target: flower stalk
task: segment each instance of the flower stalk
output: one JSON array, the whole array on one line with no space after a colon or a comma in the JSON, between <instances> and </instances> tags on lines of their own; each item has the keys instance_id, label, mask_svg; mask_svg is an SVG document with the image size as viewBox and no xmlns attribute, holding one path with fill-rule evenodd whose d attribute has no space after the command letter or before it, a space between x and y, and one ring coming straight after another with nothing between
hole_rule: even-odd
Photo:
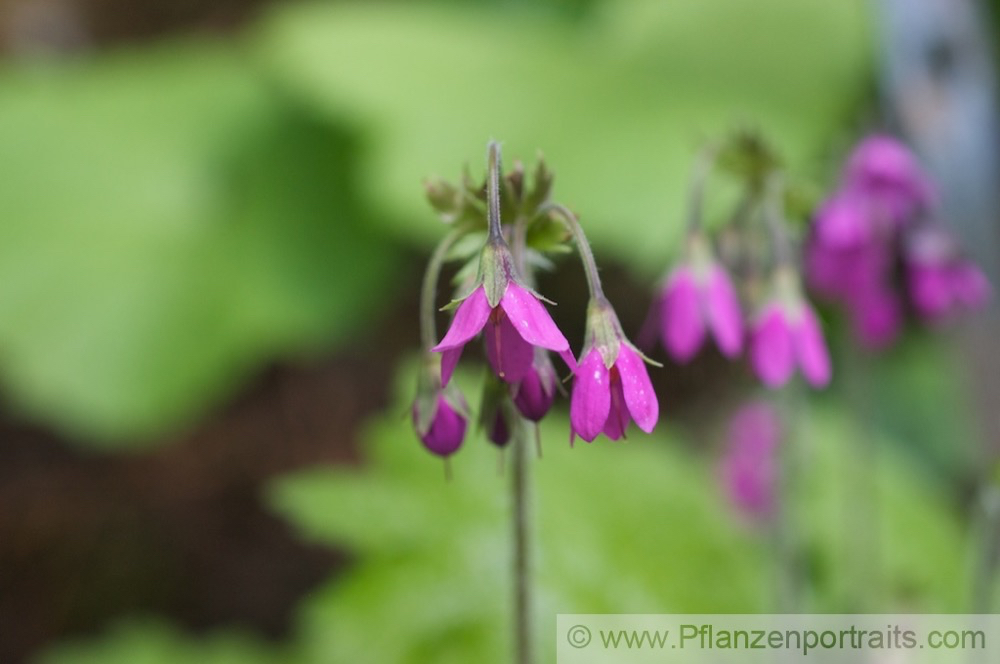
<instances>
[{"instance_id":1,"label":"flower stalk","mask_svg":"<svg viewBox=\"0 0 1000 664\"><path fill-rule=\"evenodd\" d=\"M441 270L449 252L455 243L465 232L465 228L455 228L445 236L437 246L428 262L422 283L420 309L420 331L422 348L428 352L437 344L436 319L436 292Z\"/></svg>"},{"instance_id":2,"label":"flower stalk","mask_svg":"<svg viewBox=\"0 0 1000 664\"><path fill-rule=\"evenodd\" d=\"M557 203L546 203L539 212L555 212L566 226L574 238L578 253L583 264L591 300L598 302L606 302L597 267L592 250L581 225L575 215L564 205Z\"/></svg>"}]
</instances>

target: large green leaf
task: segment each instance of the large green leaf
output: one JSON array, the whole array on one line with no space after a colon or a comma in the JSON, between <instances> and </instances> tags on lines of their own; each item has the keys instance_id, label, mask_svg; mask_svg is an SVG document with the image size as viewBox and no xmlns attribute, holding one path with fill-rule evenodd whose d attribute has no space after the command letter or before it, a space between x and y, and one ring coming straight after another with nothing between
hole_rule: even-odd
<instances>
[{"instance_id":1,"label":"large green leaf","mask_svg":"<svg viewBox=\"0 0 1000 664\"><path fill-rule=\"evenodd\" d=\"M824 3L778 0L741 3L728 0L649 0L641 2L605 2L596 6L590 21L575 25L546 20L536 13L496 12L414 3L309 4L280 9L262 28L261 57L279 81L333 118L347 119L368 130L372 145L364 160L362 184L367 201L400 231L425 241L439 233L427 213L413 219L422 202L418 182L427 175L457 176L460 164L468 162L479 171L487 138L504 140L507 158L531 159L541 149L558 175L557 196L580 212L593 240L645 272L658 271L677 236L691 158L701 140L743 122L760 128L787 153L795 170L810 166L856 99L869 66L865 5L859 0Z\"/></svg>"},{"instance_id":2,"label":"large green leaf","mask_svg":"<svg viewBox=\"0 0 1000 664\"><path fill-rule=\"evenodd\" d=\"M341 338L364 318L389 265L389 253L360 217L352 186L353 141L330 122L318 122L302 108L275 94L232 48L180 42L146 52L127 52L57 69L8 71L0 74L0 182L0 369L7 393L30 412L77 433L106 442L127 436L152 434L190 418L258 362L270 356Z\"/></svg>"}]
</instances>

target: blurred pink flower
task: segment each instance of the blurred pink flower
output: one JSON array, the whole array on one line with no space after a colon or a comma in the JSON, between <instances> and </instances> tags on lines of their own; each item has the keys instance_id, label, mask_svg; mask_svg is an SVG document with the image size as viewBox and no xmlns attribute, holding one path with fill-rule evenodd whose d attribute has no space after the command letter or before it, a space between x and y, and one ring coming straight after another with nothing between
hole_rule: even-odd
<instances>
[{"instance_id":1,"label":"blurred pink flower","mask_svg":"<svg viewBox=\"0 0 1000 664\"><path fill-rule=\"evenodd\" d=\"M774 514L779 473L777 455L782 436L781 422L773 407L765 402L754 402L743 406L733 415L728 428L725 450L719 462L719 476L726 495L731 504L743 514L756 519L766 519Z\"/></svg>"}]
</instances>

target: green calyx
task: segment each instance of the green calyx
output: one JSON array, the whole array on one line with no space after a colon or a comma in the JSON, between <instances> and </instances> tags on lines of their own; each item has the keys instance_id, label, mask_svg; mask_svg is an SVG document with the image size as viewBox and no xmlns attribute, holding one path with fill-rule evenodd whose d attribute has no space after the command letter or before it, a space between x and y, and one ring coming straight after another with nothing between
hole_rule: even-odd
<instances>
[{"instance_id":1,"label":"green calyx","mask_svg":"<svg viewBox=\"0 0 1000 664\"><path fill-rule=\"evenodd\" d=\"M606 368L610 369L617 359L624 336L620 323L613 309L606 299L592 298L588 304L587 315L586 335L582 357L586 356L595 347L601 354Z\"/></svg>"},{"instance_id":2,"label":"green calyx","mask_svg":"<svg viewBox=\"0 0 1000 664\"><path fill-rule=\"evenodd\" d=\"M513 259L510 250L504 241L491 239L487 241L482 251L480 259L479 280L484 289L489 305L494 308L499 305L513 274Z\"/></svg>"}]
</instances>

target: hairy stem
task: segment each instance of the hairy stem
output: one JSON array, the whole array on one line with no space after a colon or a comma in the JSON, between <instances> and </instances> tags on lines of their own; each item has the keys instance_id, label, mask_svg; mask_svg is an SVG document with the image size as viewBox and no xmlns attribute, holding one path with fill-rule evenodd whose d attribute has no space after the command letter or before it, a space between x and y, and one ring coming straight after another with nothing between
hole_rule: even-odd
<instances>
[{"instance_id":1,"label":"hairy stem","mask_svg":"<svg viewBox=\"0 0 1000 664\"><path fill-rule=\"evenodd\" d=\"M606 301L592 250L587 240L583 229L575 215L566 207L557 203L548 203L539 210L543 213L551 211L557 213L563 221L573 236L585 271L590 295L592 300L602 302Z\"/></svg>"},{"instance_id":2,"label":"hairy stem","mask_svg":"<svg viewBox=\"0 0 1000 664\"><path fill-rule=\"evenodd\" d=\"M421 290L420 315L420 324L421 342L424 349L428 351L437 344L436 321L436 292L442 266L450 249L465 232L465 228L455 228L442 239L435 249L427 264Z\"/></svg>"},{"instance_id":3,"label":"hairy stem","mask_svg":"<svg viewBox=\"0 0 1000 664\"><path fill-rule=\"evenodd\" d=\"M500 214L499 183L501 166L501 149L499 143L492 140L488 145L488 167L487 184L488 224L489 242L503 242Z\"/></svg>"}]
</instances>

